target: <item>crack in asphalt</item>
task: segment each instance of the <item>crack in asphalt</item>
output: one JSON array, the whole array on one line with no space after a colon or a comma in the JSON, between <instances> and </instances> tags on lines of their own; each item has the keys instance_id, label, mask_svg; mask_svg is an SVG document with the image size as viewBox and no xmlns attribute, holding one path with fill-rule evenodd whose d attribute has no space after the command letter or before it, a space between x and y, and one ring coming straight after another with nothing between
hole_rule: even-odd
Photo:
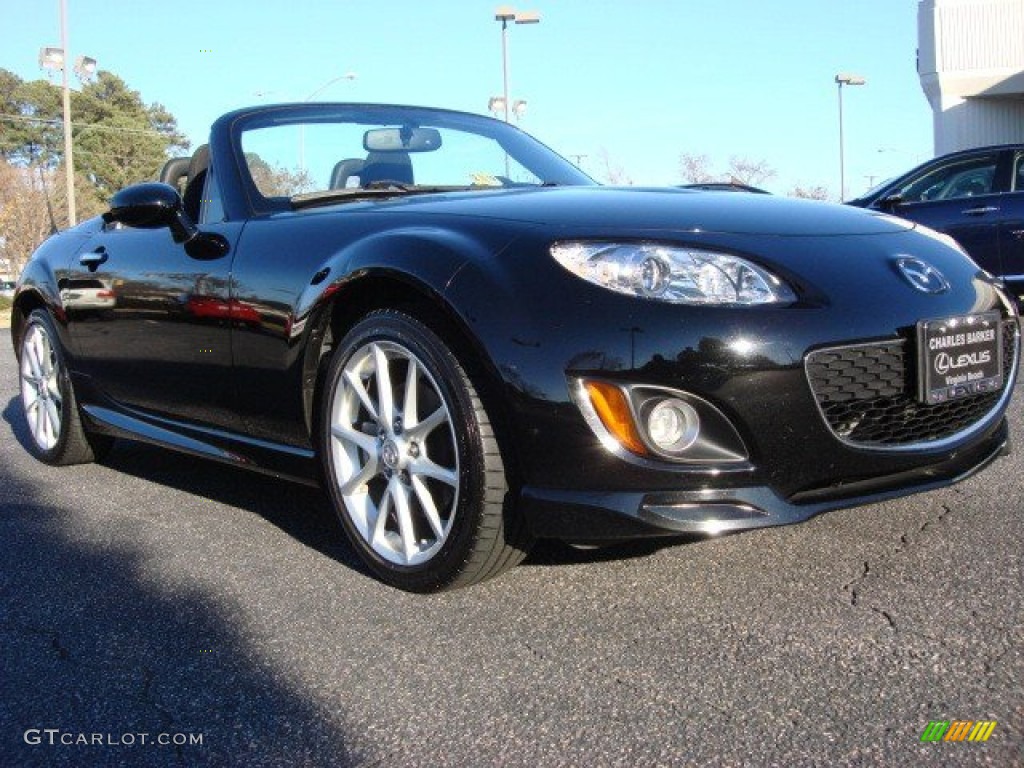
<instances>
[{"instance_id":1,"label":"crack in asphalt","mask_svg":"<svg viewBox=\"0 0 1024 768\"><path fill-rule=\"evenodd\" d=\"M899 628L893 614L884 609L868 605L861 606L859 587L871 574L870 560L864 560L861 573L855 578L843 585L842 591L849 593L849 604L855 608L866 608L884 618L893 633L899 633ZM949 505L942 504L940 513L925 520L915 531L902 533L899 537L899 543L890 553L880 555L878 559L884 561L901 554L911 547L917 534L923 533L931 526L942 522L952 511ZM957 493L962 493L961 489L953 489Z\"/></svg>"},{"instance_id":2,"label":"crack in asphalt","mask_svg":"<svg viewBox=\"0 0 1024 768\"><path fill-rule=\"evenodd\" d=\"M40 636L50 641L50 646L61 660L70 660L70 651L61 644L59 633L50 629L24 625L19 625L8 623L4 623L0 625L0 632L8 632L14 634L23 634Z\"/></svg>"},{"instance_id":3,"label":"crack in asphalt","mask_svg":"<svg viewBox=\"0 0 1024 768\"><path fill-rule=\"evenodd\" d=\"M88 665L73 657L71 651L62 643L60 633L52 629L27 625L8 623L0 624L0 633L18 634L39 637L49 641L49 645L59 660L80 666L96 666L103 669L105 665ZM142 687L139 697L140 701L155 710L160 717L164 731L169 733L176 723L174 715L154 699L152 687L157 674L147 666L140 667L142 675ZM175 745L178 763L182 765L186 764L184 752L181 745ZM79 709L83 706L81 698L73 693L71 703Z\"/></svg>"},{"instance_id":4,"label":"crack in asphalt","mask_svg":"<svg viewBox=\"0 0 1024 768\"><path fill-rule=\"evenodd\" d=\"M160 716L163 722L164 733L169 733L175 727L176 721L172 713L157 702L153 695L152 686L157 674L147 666L142 666L143 682L140 700L154 709ZM175 751L179 764L185 765L185 756L181 745L175 745Z\"/></svg>"}]
</instances>

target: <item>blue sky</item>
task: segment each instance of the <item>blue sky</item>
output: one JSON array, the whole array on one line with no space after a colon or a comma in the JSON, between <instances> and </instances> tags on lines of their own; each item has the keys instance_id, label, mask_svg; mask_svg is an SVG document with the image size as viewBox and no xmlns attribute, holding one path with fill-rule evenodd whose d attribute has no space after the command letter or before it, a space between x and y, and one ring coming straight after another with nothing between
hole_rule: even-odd
<instances>
[{"instance_id":1,"label":"blue sky","mask_svg":"<svg viewBox=\"0 0 1024 768\"><path fill-rule=\"evenodd\" d=\"M530 104L519 125L564 155L586 155L581 166L597 178L604 176L603 153L639 184L679 184L679 153L708 154L713 168L724 168L732 155L766 160L779 174L766 187L784 193L795 184L822 184L838 192L838 109L834 74L847 71L866 77L867 86L843 89L847 184L849 196L932 155L931 114L915 70L917 0L528 0L513 7L540 12L541 24L509 27L510 94ZM422 104L486 113L488 97L501 93L500 24L493 20L496 0L289 0L179 0L169 3L116 0L68 0L71 56L88 54L119 75L148 102L159 101L170 109L195 145L203 141L209 125L222 111L255 103L303 99L340 74L357 72L355 81L341 80L322 91L321 99ZM40 46L60 46L58 0L0 0L0 65L29 80L42 76L37 61Z\"/></svg>"}]
</instances>

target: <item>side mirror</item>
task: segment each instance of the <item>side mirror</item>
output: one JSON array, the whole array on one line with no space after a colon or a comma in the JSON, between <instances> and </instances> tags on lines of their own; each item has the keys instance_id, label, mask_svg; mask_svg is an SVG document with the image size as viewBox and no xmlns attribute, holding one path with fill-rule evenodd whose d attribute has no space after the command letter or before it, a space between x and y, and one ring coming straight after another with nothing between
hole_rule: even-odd
<instances>
[{"instance_id":1,"label":"side mirror","mask_svg":"<svg viewBox=\"0 0 1024 768\"><path fill-rule=\"evenodd\" d=\"M105 222L117 222L133 228L151 229L169 227L176 243L187 243L198 235L198 229L185 212L181 197L173 187L159 182L147 182L129 186L115 193L111 201L111 209L102 215Z\"/></svg>"},{"instance_id":2,"label":"side mirror","mask_svg":"<svg viewBox=\"0 0 1024 768\"><path fill-rule=\"evenodd\" d=\"M227 253L228 247L227 241L220 235L202 233L184 210L182 198L176 189L167 184L156 182L147 182L129 186L115 193L111 200L111 209L101 216L106 223L116 222L134 228L148 229L169 228L175 242L183 245L191 257L203 260L217 258Z\"/></svg>"},{"instance_id":3,"label":"side mirror","mask_svg":"<svg viewBox=\"0 0 1024 768\"><path fill-rule=\"evenodd\" d=\"M896 209L903 201L902 195L898 194L894 194L881 198L877 203L877 207L881 210L888 213L893 213Z\"/></svg>"}]
</instances>

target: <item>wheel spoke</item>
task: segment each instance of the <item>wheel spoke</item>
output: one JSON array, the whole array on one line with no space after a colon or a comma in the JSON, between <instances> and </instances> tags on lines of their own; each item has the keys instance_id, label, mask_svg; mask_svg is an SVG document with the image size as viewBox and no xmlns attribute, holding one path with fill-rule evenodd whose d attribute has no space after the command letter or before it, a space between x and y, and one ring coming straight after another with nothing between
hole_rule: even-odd
<instances>
[{"instance_id":1,"label":"wheel spoke","mask_svg":"<svg viewBox=\"0 0 1024 768\"><path fill-rule=\"evenodd\" d=\"M456 472L441 466L437 464L425 457L421 457L410 463L409 468L410 473L416 476L430 477L452 487L456 487L457 483L457 479Z\"/></svg>"},{"instance_id":2,"label":"wheel spoke","mask_svg":"<svg viewBox=\"0 0 1024 768\"><path fill-rule=\"evenodd\" d=\"M439 540L444 537L444 529L435 502L428 488L423 480L419 477L413 476L411 480L412 487L419 502L424 514L433 530L435 537Z\"/></svg>"},{"instance_id":3,"label":"wheel spoke","mask_svg":"<svg viewBox=\"0 0 1024 768\"><path fill-rule=\"evenodd\" d=\"M355 392L363 406L366 410L373 421L379 421L376 405L372 401L359 375L350 370L346 370L343 375L350 388Z\"/></svg>"},{"instance_id":4,"label":"wheel spoke","mask_svg":"<svg viewBox=\"0 0 1024 768\"><path fill-rule=\"evenodd\" d=\"M377 437L356 430L349 426L344 424L336 424L331 427L331 432L334 437L338 439L361 448L371 456L376 457L377 447Z\"/></svg>"},{"instance_id":5,"label":"wheel spoke","mask_svg":"<svg viewBox=\"0 0 1024 768\"><path fill-rule=\"evenodd\" d=\"M41 376L47 376L51 367L50 358L50 350L47 338L41 332L35 336L36 357L37 367Z\"/></svg>"},{"instance_id":6,"label":"wheel spoke","mask_svg":"<svg viewBox=\"0 0 1024 768\"><path fill-rule=\"evenodd\" d=\"M394 502L406 561L410 561L416 553L417 545L414 526L411 513L409 490L398 480L393 478L389 484L388 490Z\"/></svg>"},{"instance_id":7,"label":"wheel spoke","mask_svg":"<svg viewBox=\"0 0 1024 768\"><path fill-rule=\"evenodd\" d=\"M403 408L403 424L406 431L418 423L417 403L419 370L416 360L410 358L408 362L408 370L406 379Z\"/></svg>"},{"instance_id":8,"label":"wheel spoke","mask_svg":"<svg viewBox=\"0 0 1024 768\"><path fill-rule=\"evenodd\" d=\"M340 490L343 495L347 496L357 492L360 487L364 485L377 474L378 469L376 453L370 453L369 457L361 469L341 486Z\"/></svg>"},{"instance_id":9,"label":"wheel spoke","mask_svg":"<svg viewBox=\"0 0 1024 768\"><path fill-rule=\"evenodd\" d=\"M376 509L376 516L373 521L367 520L367 527L368 543L372 546L377 542L382 542L386 528L387 519L390 513L391 501L390 493L386 491L383 496L379 505Z\"/></svg>"},{"instance_id":10,"label":"wheel spoke","mask_svg":"<svg viewBox=\"0 0 1024 768\"><path fill-rule=\"evenodd\" d=\"M28 370L29 367L26 360L26 363L22 365L21 377L22 381L28 383L31 387L34 392L35 388L35 379L30 370Z\"/></svg>"},{"instance_id":11,"label":"wheel spoke","mask_svg":"<svg viewBox=\"0 0 1024 768\"><path fill-rule=\"evenodd\" d=\"M409 439L424 440L436 428L448 421L448 413L446 408L442 405L427 417L415 425L408 433Z\"/></svg>"},{"instance_id":12,"label":"wheel spoke","mask_svg":"<svg viewBox=\"0 0 1024 768\"><path fill-rule=\"evenodd\" d=\"M28 360L32 376L38 378L42 376L42 370L38 347L38 333L34 333L28 342L25 346L26 358Z\"/></svg>"},{"instance_id":13,"label":"wheel spoke","mask_svg":"<svg viewBox=\"0 0 1024 768\"><path fill-rule=\"evenodd\" d=\"M49 437L47 431L47 418L45 405L40 402L35 414L35 427L34 432L41 444L45 447L49 447Z\"/></svg>"},{"instance_id":14,"label":"wheel spoke","mask_svg":"<svg viewBox=\"0 0 1024 768\"><path fill-rule=\"evenodd\" d=\"M55 439L60 431L60 415L56 404L51 400L44 400L44 408L47 418L47 425L50 431L51 436Z\"/></svg>"},{"instance_id":15,"label":"wheel spoke","mask_svg":"<svg viewBox=\"0 0 1024 768\"><path fill-rule=\"evenodd\" d=\"M387 355L380 345L374 344L372 348L374 357L378 394L378 421L389 433L392 429L394 422L394 398Z\"/></svg>"}]
</instances>

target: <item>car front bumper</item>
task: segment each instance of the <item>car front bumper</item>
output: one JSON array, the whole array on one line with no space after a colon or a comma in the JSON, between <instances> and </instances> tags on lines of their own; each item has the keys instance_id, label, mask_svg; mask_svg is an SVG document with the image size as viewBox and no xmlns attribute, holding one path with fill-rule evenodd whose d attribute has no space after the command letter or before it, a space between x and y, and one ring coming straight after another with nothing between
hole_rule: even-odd
<instances>
[{"instance_id":1,"label":"car front bumper","mask_svg":"<svg viewBox=\"0 0 1024 768\"><path fill-rule=\"evenodd\" d=\"M1011 451L1008 427L1004 419L986 439L942 462L911 470L813 489L785 497L767 485L744 485L728 488L709 487L700 489L650 493L625 491L583 491L530 487L523 488L519 504L535 537L587 543L635 538L695 534L707 535L797 523L831 510L880 502L916 493L938 489L967 479Z\"/></svg>"}]
</instances>

